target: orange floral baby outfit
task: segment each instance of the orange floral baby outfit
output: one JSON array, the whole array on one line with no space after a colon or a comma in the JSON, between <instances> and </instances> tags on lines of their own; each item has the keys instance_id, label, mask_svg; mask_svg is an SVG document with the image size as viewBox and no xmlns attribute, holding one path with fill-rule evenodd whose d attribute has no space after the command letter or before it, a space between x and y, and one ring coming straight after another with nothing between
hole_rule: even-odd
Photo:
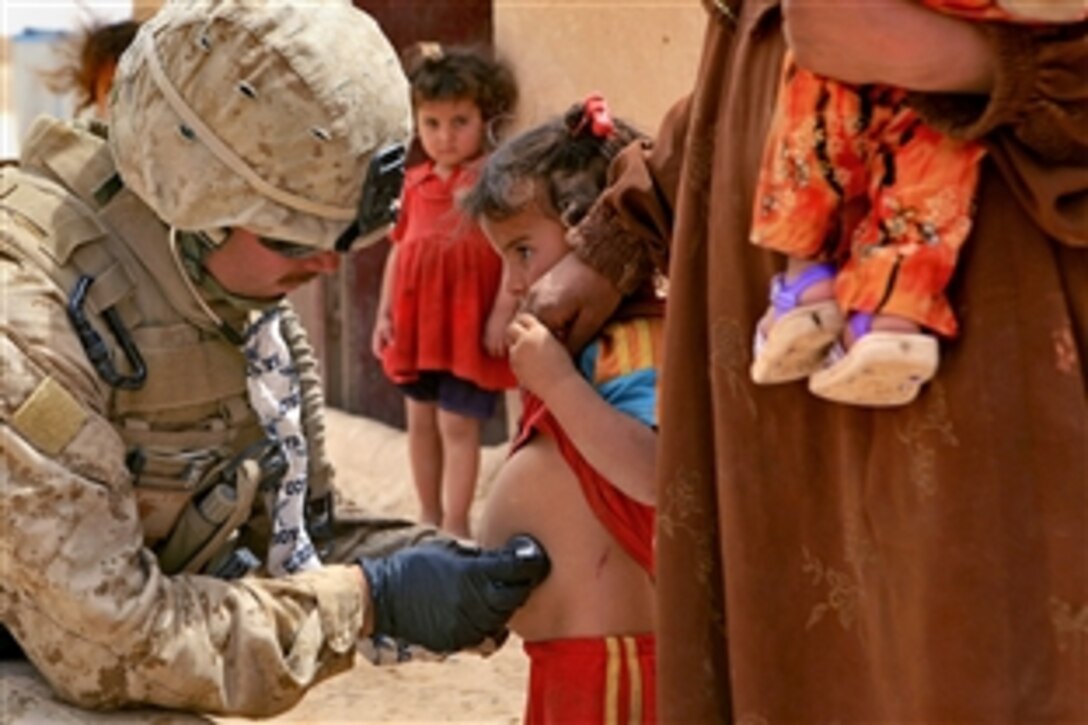
<instances>
[{"instance_id":1,"label":"orange floral baby outfit","mask_svg":"<svg viewBox=\"0 0 1088 725\"><path fill-rule=\"evenodd\" d=\"M971 225L973 199L984 149L977 143L952 139L928 126L907 104L905 90L881 85L850 85L825 78L797 66L791 54L786 55L783 80L757 183L751 239L754 243L796 258L829 260L841 265L835 281L835 297L842 310L899 315L942 335L956 335L957 324L944 293ZM1014 16L993 0L923 0L924 4L940 11L973 19L1026 22L1032 19Z\"/></svg>"}]
</instances>

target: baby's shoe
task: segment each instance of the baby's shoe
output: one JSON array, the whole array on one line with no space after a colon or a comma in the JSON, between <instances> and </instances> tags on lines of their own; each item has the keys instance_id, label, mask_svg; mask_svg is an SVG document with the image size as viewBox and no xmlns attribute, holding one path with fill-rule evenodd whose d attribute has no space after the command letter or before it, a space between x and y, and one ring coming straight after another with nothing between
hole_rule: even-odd
<instances>
[{"instance_id":1,"label":"baby's shoe","mask_svg":"<svg viewBox=\"0 0 1088 725\"><path fill-rule=\"evenodd\" d=\"M837 272L833 264L819 263L805 269L791 282L786 281L785 272L773 277L770 297L772 318L765 332L757 327L754 343L753 361L750 368L750 377L758 384L784 383L804 378L820 368L830 347L834 343L843 327L844 322L842 312L833 298L804 304L800 300L801 294L815 283L833 279Z\"/></svg>"},{"instance_id":2,"label":"baby's shoe","mask_svg":"<svg viewBox=\"0 0 1088 725\"><path fill-rule=\"evenodd\" d=\"M809 376L808 388L813 395L835 402L860 406L881 407L905 405L916 398L922 386L934 376L938 366L939 356L937 339L930 334L871 330L873 315L865 313L855 313L850 316L849 326L854 342L847 350L841 342L835 344L827 355L827 366Z\"/></svg>"}]
</instances>

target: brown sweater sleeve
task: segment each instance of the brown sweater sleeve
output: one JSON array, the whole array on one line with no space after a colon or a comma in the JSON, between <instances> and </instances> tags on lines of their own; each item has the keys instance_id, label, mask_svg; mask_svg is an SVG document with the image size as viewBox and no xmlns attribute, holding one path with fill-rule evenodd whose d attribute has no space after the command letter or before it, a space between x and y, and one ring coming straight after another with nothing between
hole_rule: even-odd
<instances>
[{"instance_id":1,"label":"brown sweater sleeve","mask_svg":"<svg viewBox=\"0 0 1088 725\"><path fill-rule=\"evenodd\" d=\"M931 124L953 136L976 140L1004 127L1009 128L1020 142L1048 161L1088 163L1088 22L1070 25L1039 27L993 22L983 26L993 49L996 62L995 86L990 96L951 94L912 94L912 104Z\"/></svg>"},{"instance_id":2,"label":"brown sweater sleeve","mask_svg":"<svg viewBox=\"0 0 1088 725\"><path fill-rule=\"evenodd\" d=\"M608 188L587 215L568 235L568 240L578 256L613 282L622 295L631 294L648 280L656 269L665 271L677 188L679 183L690 103L690 97L676 103L666 116L655 141L632 144L617 156L610 170Z\"/></svg>"},{"instance_id":3,"label":"brown sweater sleeve","mask_svg":"<svg viewBox=\"0 0 1088 725\"><path fill-rule=\"evenodd\" d=\"M994 89L989 96L948 94L912 94L911 103L931 124L957 138L980 139L988 146L992 159L1029 214L1048 235L1071 246L1088 246L1088 23L1042 27L997 23L984 26L994 51L997 65Z\"/></svg>"}]
</instances>

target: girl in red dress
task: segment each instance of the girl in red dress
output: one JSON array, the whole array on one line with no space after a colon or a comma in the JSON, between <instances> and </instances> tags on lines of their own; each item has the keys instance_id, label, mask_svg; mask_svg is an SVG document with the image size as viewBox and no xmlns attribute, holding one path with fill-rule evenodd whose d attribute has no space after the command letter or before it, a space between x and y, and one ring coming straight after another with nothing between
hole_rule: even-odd
<instances>
[{"instance_id":1,"label":"girl in red dress","mask_svg":"<svg viewBox=\"0 0 1088 725\"><path fill-rule=\"evenodd\" d=\"M503 264L475 223L458 211L458 198L474 184L481 158L497 124L508 117L516 101L517 91L512 73L503 65L472 51L440 48L437 44L421 44L408 67L418 138L428 160L407 170L399 221L392 234L393 247L387 259L372 340L372 351L382 362L385 373L405 393L410 461L421 508L421 519L460 537L469 537L468 515L478 477L481 422L491 416L502 390L516 386L505 355L504 330L514 314L515 299L499 290Z\"/></svg>"}]
</instances>

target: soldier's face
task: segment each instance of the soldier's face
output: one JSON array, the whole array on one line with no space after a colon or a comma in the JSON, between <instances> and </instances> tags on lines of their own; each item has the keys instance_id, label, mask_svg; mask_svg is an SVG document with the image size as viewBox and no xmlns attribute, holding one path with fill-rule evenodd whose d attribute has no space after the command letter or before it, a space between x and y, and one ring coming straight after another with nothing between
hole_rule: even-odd
<instances>
[{"instance_id":1,"label":"soldier's face","mask_svg":"<svg viewBox=\"0 0 1088 725\"><path fill-rule=\"evenodd\" d=\"M250 231L234 227L226 240L206 257L205 266L220 285L230 294L257 299L274 299L282 296L320 275L334 272L340 264L340 255L335 251L316 250L304 256L296 256L282 248L282 243L269 243Z\"/></svg>"}]
</instances>

